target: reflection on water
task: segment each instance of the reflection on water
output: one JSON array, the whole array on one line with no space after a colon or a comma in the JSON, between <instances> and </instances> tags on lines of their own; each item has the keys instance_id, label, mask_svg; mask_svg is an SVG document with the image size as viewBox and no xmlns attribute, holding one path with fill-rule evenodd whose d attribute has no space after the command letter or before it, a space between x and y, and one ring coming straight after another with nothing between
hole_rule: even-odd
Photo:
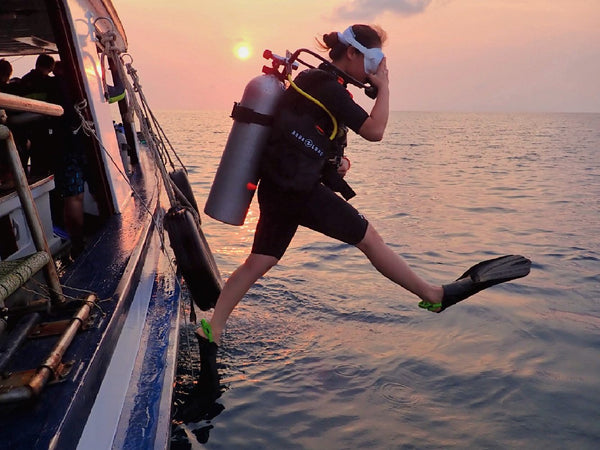
<instances>
[{"instance_id":1,"label":"reflection on water","mask_svg":"<svg viewBox=\"0 0 600 450\"><path fill-rule=\"evenodd\" d=\"M504 448L596 448L600 438L599 405L600 291L600 169L597 156L600 145L600 114L461 114L399 113L392 115L384 142L372 144L351 136L348 153L353 165L347 179L359 195L351 202L371 220L387 242L427 279L440 283L454 279L473 263L502 254L522 253L534 261L529 277L486 291L438 316L419 309L414 298L379 275L356 249L301 229L281 262L249 292L232 317L220 350L222 396L211 403L192 404L198 352L190 324L183 327L178 391L176 419L174 441L183 448ZM160 120L190 172L190 180L202 208L232 123L226 112L172 112ZM245 227L232 227L203 216L203 228L224 277L228 276L249 253L258 212L255 200Z\"/></svg>"},{"instance_id":2,"label":"reflection on water","mask_svg":"<svg viewBox=\"0 0 600 450\"><path fill-rule=\"evenodd\" d=\"M179 365L174 392L172 417L173 427L171 449L188 448L192 434L199 443L206 443L210 435L210 430L214 427L210 422L226 408L218 401L226 387L221 381L221 376L218 368L207 367L207 364L197 364L198 359L202 354L204 363L209 359L206 353L206 348L197 353L190 343L190 334L185 327L182 331L179 359ZM184 424L195 424L194 429L188 429Z\"/></svg>"}]
</instances>

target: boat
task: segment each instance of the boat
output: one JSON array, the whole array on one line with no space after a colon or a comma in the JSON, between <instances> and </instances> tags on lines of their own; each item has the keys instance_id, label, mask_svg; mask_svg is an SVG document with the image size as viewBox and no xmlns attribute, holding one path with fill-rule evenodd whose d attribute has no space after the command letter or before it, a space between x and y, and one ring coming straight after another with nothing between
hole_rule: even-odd
<instances>
[{"instance_id":1,"label":"boat","mask_svg":"<svg viewBox=\"0 0 600 450\"><path fill-rule=\"evenodd\" d=\"M222 282L211 251L201 231L201 221L183 166L147 103L132 56L128 54L126 33L113 4L108 0L3 0L0 5L0 58L31 58L48 55L61 62L63 85L69 89L62 102L14 93L0 92L0 110L7 111L0 126L0 449L169 448L172 405L180 322L183 320L182 290L191 282L195 270L203 281L195 280L191 312L195 304L204 310L214 305ZM69 136L78 136L74 151L85 157L85 182L82 194L83 226L80 235L64 219L60 193L60 155L53 158L51 173L33 171L33 128L43 126L52 136L42 143L46 155L58 148L49 143L69 125ZM186 242L174 242L187 233L195 241L194 251L186 250ZM184 216L183 224L166 222L169 216ZM31 161L22 155L31 149Z\"/></svg>"}]
</instances>

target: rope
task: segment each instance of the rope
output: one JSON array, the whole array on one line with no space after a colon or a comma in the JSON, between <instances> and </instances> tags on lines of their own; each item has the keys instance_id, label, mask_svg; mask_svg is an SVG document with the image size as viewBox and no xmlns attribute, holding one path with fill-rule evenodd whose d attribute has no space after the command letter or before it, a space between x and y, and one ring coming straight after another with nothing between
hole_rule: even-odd
<instances>
[{"instance_id":1,"label":"rope","mask_svg":"<svg viewBox=\"0 0 600 450\"><path fill-rule=\"evenodd\" d=\"M98 143L100 147L105 153L132 191L134 196L137 198L144 209L154 223L157 229L162 251L165 255L169 264L169 268L174 275L178 286L181 291L183 290L178 278L176 275L177 272L173 264L173 262L167 250L164 239L164 228L151 211L148 205L133 186L125 173L121 170L105 147L104 146L97 135L92 122L86 121L81 111L87 107L87 101L84 100L75 106L75 110L81 120L81 124L79 128L83 130L86 135L94 138ZM191 211L195 211L192 207Z\"/></svg>"},{"instance_id":2,"label":"rope","mask_svg":"<svg viewBox=\"0 0 600 450\"><path fill-rule=\"evenodd\" d=\"M103 317L106 316L106 312L102 309L99 303L110 301L112 300L111 298L99 299L95 302L91 302L79 297L75 297L64 294L64 289L74 290L88 295L96 295L95 292L83 289L76 288L66 285L61 284L61 288L63 288L63 294L65 298L74 301L81 301L94 307L100 311ZM43 298L48 298L50 294L46 284L43 283L34 278L30 279L36 287L33 289L26 286L22 287L23 290L30 293Z\"/></svg>"},{"instance_id":3,"label":"rope","mask_svg":"<svg viewBox=\"0 0 600 450\"><path fill-rule=\"evenodd\" d=\"M131 183L128 177L120 168L110 153L104 146L102 142L99 138L95 130L93 122L85 120L82 112L87 106L87 101L83 99L83 101L75 105L74 108L81 121L81 125L77 128L82 130L87 136L92 137L96 140L102 150L112 163L121 176L129 186L133 194L140 202L145 211L148 213L154 222L157 229L162 230L162 226L157 221L147 204ZM164 241L161 233L161 246L164 247Z\"/></svg>"},{"instance_id":4,"label":"rope","mask_svg":"<svg viewBox=\"0 0 600 450\"><path fill-rule=\"evenodd\" d=\"M146 112L146 116L141 116L139 105L137 105L136 112L140 121L147 125L147 116L151 117L155 127L157 128L167 142L171 150L186 173L188 172L183 163L173 148L165 133L149 106L147 102L140 84L136 69L134 69L131 62L125 64L121 58L118 60L127 67L127 72L133 81L133 86L130 85L128 80L126 80L126 88L135 105L135 93L136 91ZM200 218L198 213L189 203L170 177L166 177L165 181L174 191L178 193L179 197L187 203L188 209L191 212L198 227L200 226ZM158 139L164 152L163 153L168 160L172 168L174 168L173 164L165 145L159 134ZM184 320L184 325L187 330L189 324L187 314L185 314L185 309L182 301L180 306ZM190 316L195 324L195 313L193 299L190 297L190 305L191 311ZM189 333L185 333L186 343L189 350L191 347ZM191 370L193 379L195 378L194 367L192 364ZM177 283L182 293L183 290L176 276ZM169 262L172 268L172 262L170 259ZM121 64L118 69L122 70ZM154 132L151 137L154 139Z\"/></svg>"},{"instance_id":5,"label":"rope","mask_svg":"<svg viewBox=\"0 0 600 450\"><path fill-rule=\"evenodd\" d=\"M166 190L167 195L172 206L176 203L176 198L174 192L164 165L164 160L154 135L150 127L150 124L137 101L134 88L127 78L123 65L123 63L119 57L119 50L115 47L115 43L112 37L113 31L105 33L99 33L102 50L101 58L112 58L113 65L118 72L119 77L123 83L140 122L141 129L153 156L156 164L160 171ZM139 86L135 79L137 76L130 72L129 74L137 85ZM147 103L142 101L142 105L145 107Z\"/></svg>"},{"instance_id":6,"label":"rope","mask_svg":"<svg viewBox=\"0 0 600 450\"><path fill-rule=\"evenodd\" d=\"M132 60L131 55L125 54L121 55L115 44L114 31L106 33L99 33L102 46L102 56L106 58L112 58L113 66L117 71L126 91L134 112L140 123L141 130L146 140L163 182L171 206L178 204L177 198L187 204L189 210L192 214L197 225L200 226L200 218L198 212L192 207L167 173L165 166L167 162L174 170L174 165L170 156L171 152L187 174L187 170L171 144L151 109L145 97L136 71L130 62L126 64L123 59L126 55ZM101 143L93 128L86 124L82 114L78 109L78 114L82 121L82 127L86 133L91 133L98 142L113 164L121 174L154 222L159 232L161 249L167 258L169 265L180 291L183 291L171 259L167 252L164 240L164 229L161 224L157 223L156 219L129 181L127 177L120 169L112 157ZM187 315L183 313L185 325L187 325ZM189 349L189 337L186 335ZM133 85L128 79L132 79ZM154 132L153 126L158 132Z\"/></svg>"},{"instance_id":7,"label":"rope","mask_svg":"<svg viewBox=\"0 0 600 450\"><path fill-rule=\"evenodd\" d=\"M155 152L161 156L161 161L163 165L159 167L163 175L164 183L169 186L168 193L172 191L172 196L169 197L172 206L176 203L175 198L179 198L189 208L198 226L200 223L200 218L198 213L188 202L170 177L166 176L166 172L164 168L166 158L174 169L173 161L170 158L163 140L159 136L155 139L156 136L148 125L148 116L152 118L152 121L165 137L166 135L158 123L157 119L150 109L142 90L137 74L137 70L133 68L131 62L124 63L120 57L119 61L127 67L127 72L133 81L133 86L127 81L126 85L128 90L131 88L132 93L130 94L133 98L132 102L134 103L136 112L141 109L136 100L134 92L137 92L143 108L146 113L145 115L138 113L139 120L144 123L151 134L151 138L154 144L161 144L157 146L165 150L161 153L157 147ZM169 145L173 152L176 156L178 161L181 161L169 141ZM181 165L187 173L188 172L182 162ZM124 70L121 65L119 70ZM131 57L130 55L123 55Z\"/></svg>"}]
</instances>

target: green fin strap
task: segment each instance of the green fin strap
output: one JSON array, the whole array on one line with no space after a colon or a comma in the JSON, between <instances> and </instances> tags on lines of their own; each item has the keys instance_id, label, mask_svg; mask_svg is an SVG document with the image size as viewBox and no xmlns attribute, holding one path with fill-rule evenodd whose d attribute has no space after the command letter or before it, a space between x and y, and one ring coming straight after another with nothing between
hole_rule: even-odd
<instances>
[{"instance_id":1,"label":"green fin strap","mask_svg":"<svg viewBox=\"0 0 600 450\"><path fill-rule=\"evenodd\" d=\"M209 342L212 343L214 342L213 335L210 323L204 319L201 319L201 324L202 330Z\"/></svg>"},{"instance_id":2,"label":"green fin strap","mask_svg":"<svg viewBox=\"0 0 600 450\"><path fill-rule=\"evenodd\" d=\"M427 309L427 310L435 312L442 307L442 303L432 303L422 300L424 301L419 302L418 305L421 308Z\"/></svg>"}]
</instances>

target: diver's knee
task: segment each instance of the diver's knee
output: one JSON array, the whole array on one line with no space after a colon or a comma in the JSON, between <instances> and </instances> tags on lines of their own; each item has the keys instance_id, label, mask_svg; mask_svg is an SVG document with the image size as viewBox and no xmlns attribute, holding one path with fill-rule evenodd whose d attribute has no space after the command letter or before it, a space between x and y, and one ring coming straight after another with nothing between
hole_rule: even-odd
<instances>
[{"instance_id":1,"label":"diver's knee","mask_svg":"<svg viewBox=\"0 0 600 450\"><path fill-rule=\"evenodd\" d=\"M272 256L253 253L249 255L244 264L247 269L255 273L263 274L267 272L278 263L279 259Z\"/></svg>"},{"instance_id":2,"label":"diver's knee","mask_svg":"<svg viewBox=\"0 0 600 450\"><path fill-rule=\"evenodd\" d=\"M373 226L369 223L366 230L365 235L361 241L355 246L363 251L367 250L368 248L380 243L384 241L379 234Z\"/></svg>"}]
</instances>

